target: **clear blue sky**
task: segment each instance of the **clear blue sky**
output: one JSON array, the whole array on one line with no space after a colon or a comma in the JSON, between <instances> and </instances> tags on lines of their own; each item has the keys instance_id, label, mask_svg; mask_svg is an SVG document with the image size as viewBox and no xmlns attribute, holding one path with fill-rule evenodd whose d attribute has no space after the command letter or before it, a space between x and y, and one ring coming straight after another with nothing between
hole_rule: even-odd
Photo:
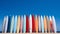
<instances>
[{"instance_id":1,"label":"clear blue sky","mask_svg":"<svg viewBox=\"0 0 60 34\"><path fill-rule=\"evenodd\" d=\"M34 14L47 15L49 16L50 14L51 16L54 15L55 16L57 24L57 30L60 31L60 26L59 28L60 24L60 0L0 0L0 25L1 23L0 28L0 32L2 29L2 21L4 16L7 15L22 15L27 14L25 15Z\"/></svg>"}]
</instances>

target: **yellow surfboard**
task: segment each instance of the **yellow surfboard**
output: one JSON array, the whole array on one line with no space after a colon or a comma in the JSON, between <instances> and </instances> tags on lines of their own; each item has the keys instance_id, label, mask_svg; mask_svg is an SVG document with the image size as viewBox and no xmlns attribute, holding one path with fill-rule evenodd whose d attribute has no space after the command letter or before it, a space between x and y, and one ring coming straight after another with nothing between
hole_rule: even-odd
<instances>
[{"instance_id":1,"label":"yellow surfboard","mask_svg":"<svg viewBox=\"0 0 60 34\"><path fill-rule=\"evenodd\" d=\"M17 28L17 33L19 33L20 25L20 16L18 16Z\"/></svg>"}]
</instances>

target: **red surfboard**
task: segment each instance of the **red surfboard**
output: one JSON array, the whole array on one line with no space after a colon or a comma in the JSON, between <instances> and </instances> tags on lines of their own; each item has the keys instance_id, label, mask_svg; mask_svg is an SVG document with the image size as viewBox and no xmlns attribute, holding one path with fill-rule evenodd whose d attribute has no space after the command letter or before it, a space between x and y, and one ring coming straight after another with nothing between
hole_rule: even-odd
<instances>
[{"instance_id":1,"label":"red surfboard","mask_svg":"<svg viewBox=\"0 0 60 34\"><path fill-rule=\"evenodd\" d=\"M29 19L27 15L26 18L26 32L29 32Z\"/></svg>"},{"instance_id":2,"label":"red surfboard","mask_svg":"<svg viewBox=\"0 0 60 34\"><path fill-rule=\"evenodd\" d=\"M52 21L50 21L50 27L52 31L53 33L54 31Z\"/></svg>"},{"instance_id":3,"label":"red surfboard","mask_svg":"<svg viewBox=\"0 0 60 34\"><path fill-rule=\"evenodd\" d=\"M50 17L50 26L51 32L54 32L53 24L51 16Z\"/></svg>"},{"instance_id":4,"label":"red surfboard","mask_svg":"<svg viewBox=\"0 0 60 34\"><path fill-rule=\"evenodd\" d=\"M35 32L35 22L34 15L32 15L32 32Z\"/></svg>"}]
</instances>

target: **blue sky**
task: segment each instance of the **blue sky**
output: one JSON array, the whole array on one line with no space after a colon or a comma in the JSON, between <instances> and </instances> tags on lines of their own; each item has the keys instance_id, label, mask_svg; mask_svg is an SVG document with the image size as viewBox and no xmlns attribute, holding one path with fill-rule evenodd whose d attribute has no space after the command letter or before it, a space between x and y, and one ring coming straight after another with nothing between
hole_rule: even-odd
<instances>
[{"instance_id":1,"label":"blue sky","mask_svg":"<svg viewBox=\"0 0 60 34\"><path fill-rule=\"evenodd\" d=\"M2 29L2 21L4 16L6 15L10 16L11 15L22 15L27 14L25 15L34 14L47 15L49 16L52 15L50 16L54 15L56 19L57 25L57 30L60 31L60 26L59 28L60 24L60 0L0 0L0 25L1 23L0 28L0 32Z\"/></svg>"}]
</instances>

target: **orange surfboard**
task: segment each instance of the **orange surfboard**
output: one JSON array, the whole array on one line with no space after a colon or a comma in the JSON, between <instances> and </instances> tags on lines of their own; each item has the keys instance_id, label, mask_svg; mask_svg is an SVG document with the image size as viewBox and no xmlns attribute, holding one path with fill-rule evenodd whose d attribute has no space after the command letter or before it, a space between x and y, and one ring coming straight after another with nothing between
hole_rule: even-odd
<instances>
[{"instance_id":1,"label":"orange surfboard","mask_svg":"<svg viewBox=\"0 0 60 34\"><path fill-rule=\"evenodd\" d=\"M45 15L44 17L44 30L46 34L47 32L47 21Z\"/></svg>"},{"instance_id":2,"label":"orange surfboard","mask_svg":"<svg viewBox=\"0 0 60 34\"><path fill-rule=\"evenodd\" d=\"M38 33L38 19L36 14L35 19L35 25L36 33Z\"/></svg>"}]
</instances>

